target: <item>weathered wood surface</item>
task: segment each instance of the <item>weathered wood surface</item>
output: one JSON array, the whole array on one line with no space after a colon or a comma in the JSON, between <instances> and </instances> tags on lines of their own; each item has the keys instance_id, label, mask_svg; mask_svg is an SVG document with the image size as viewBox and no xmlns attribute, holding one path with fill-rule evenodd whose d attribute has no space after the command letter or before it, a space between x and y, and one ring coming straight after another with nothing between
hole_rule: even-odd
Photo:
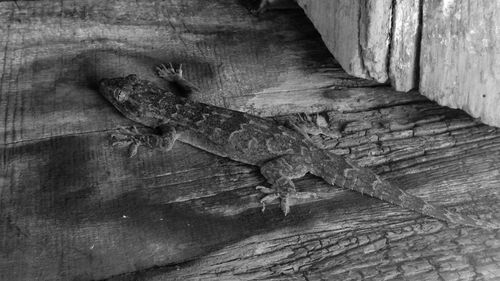
<instances>
[{"instance_id":1,"label":"weathered wood surface","mask_svg":"<svg viewBox=\"0 0 500 281\"><path fill-rule=\"evenodd\" d=\"M339 140L319 139L328 149L359 161L414 194L451 209L486 219L500 219L500 131L480 124L459 111L443 108L414 93L401 94L345 74L331 57L305 16L297 11L264 14L257 19L249 14L250 3L229 0L151 1L58 1L0 2L1 73L0 78L0 280L85 280L110 278L114 280L297 280L382 280L494 280L500 278L500 233L452 226L355 193L330 187L317 178L309 177L297 181L298 189L318 191L319 197L313 201L294 202L291 215L283 217L276 205L261 213L255 186L264 182L257 168L218 157L179 143L170 153L142 150L136 158L129 159L124 150L109 147L108 137L116 126L131 124L102 99L94 88L99 78L132 73L154 80L152 67L159 62L184 62L186 76L206 91L195 98L206 102L265 115L320 111L331 122L340 121L343 136Z\"/></svg>"},{"instance_id":2,"label":"weathered wood surface","mask_svg":"<svg viewBox=\"0 0 500 281\"><path fill-rule=\"evenodd\" d=\"M410 90L418 88L419 78L419 70L421 30L421 10L422 4L421 0L408 1L402 0L393 1L392 11L392 17L391 46L389 56L389 76L391 84L396 91L402 91L406 92Z\"/></svg>"},{"instance_id":3,"label":"weathered wood surface","mask_svg":"<svg viewBox=\"0 0 500 281\"><path fill-rule=\"evenodd\" d=\"M473 116L481 118L483 122L500 127L500 1L476 1L455 0L453 1L424 1L420 67L420 90L422 94L444 105L465 110Z\"/></svg>"},{"instance_id":4,"label":"weathered wood surface","mask_svg":"<svg viewBox=\"0 0 500 281\"><path fill-rule=\"evenodd\" d=\"M474 117L481 118L484 123L500 127L500 62L500 3L496 1L478 1L474 2L462 0L394 1L361 0L351 1L313 0L297 0L300 5L317 28L327 46L344 69L351 75L381 82L388 82L398 91L407 91L418 88L421 94L446 106L463 109Z\"/></svg>"},{"instance_id":5,"label":"weathered wood surface","mask_svg":"<svg viewBox=\"0 0 500 281\"><path fill-rule=\"evenodd\" d=\"M334 0L296 0L316 27L321 35L326 45L346 72L357 77L371 79L384 84L388 79L388 64L389 45L391 37L391 1L363 0L348 1Z\"/></svg>"}]
</instances>

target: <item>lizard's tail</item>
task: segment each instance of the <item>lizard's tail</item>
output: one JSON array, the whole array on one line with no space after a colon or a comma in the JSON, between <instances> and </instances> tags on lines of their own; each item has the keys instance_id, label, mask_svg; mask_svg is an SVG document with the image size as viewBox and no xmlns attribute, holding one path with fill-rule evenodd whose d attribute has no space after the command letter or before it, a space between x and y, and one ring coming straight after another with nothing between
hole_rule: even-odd
<instances>
[{"instance_id":1,"label":"lizard's tail","mask_svg":"<svg viewBox=\"0 0 500 281\"><path fill-rule=\"evenodd\" d=\"M500 229L500 223L496 222L489 222L456 213L434 205L429 203L402 190L392 185L387 181L382 179L372 171L366 168L361 168L347 161L341 156L329 154L326 158L323 155L320 167L315 168L314 174L321 177L332 185L335 184L342 187L354 190L391 203L446 222L486 229Z\"/></svg>"}]
</instances>

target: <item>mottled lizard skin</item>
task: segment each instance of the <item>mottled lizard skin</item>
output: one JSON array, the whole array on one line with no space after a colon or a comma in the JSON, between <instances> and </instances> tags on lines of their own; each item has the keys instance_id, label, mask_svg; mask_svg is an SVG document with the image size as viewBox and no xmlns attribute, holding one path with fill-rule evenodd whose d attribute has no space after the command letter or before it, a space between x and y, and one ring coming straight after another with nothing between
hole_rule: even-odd
<instances>
[{"instance_id":1,"label":"mottled lizard skin","mask_svg":"<svg viewBox=\"0 0 500 281\"><path fill-rule=\"evenodd\" d=\"M481 220L449 211L445 209L428 203L417 197L411 195L383 180L369 169L359 167L340 156L319 148L304 134L288 127L282 126L271 120L224 108L197 102L162 89L149 81L138 79L135 74L124 77L100 80L99 92L126 117L145 126L157 129L158 134L143 135L137 131L122 129L122 133L115 136L116 143L129 144L131 148L131 155L135 154L139 145L158 147L168 151L177 140L214 154L247 164L259 166L262 173L272 188L258 187L262 192L267 194L261 202L266 203L280 198L282 210L287 214L289 210L289 198L298 195L292 180L304 176L307 172L320 177L330 184L350 189L450 223L490 229L500 228L500 224ZM176 82L187 91L195 90L190 83L183 79L181 72L163 66L158 68L160 76L172 82Z\"/></svg>"}]
</instances>

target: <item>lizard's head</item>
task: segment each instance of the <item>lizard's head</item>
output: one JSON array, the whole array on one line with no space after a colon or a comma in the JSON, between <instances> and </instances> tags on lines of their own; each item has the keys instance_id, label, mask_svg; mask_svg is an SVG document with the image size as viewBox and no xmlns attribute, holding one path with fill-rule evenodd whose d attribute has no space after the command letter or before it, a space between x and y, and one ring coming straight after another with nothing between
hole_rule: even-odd
<instances>
[{"instance_id":1,"label":"lizard's head","mask_svg":"<svg viewBox=\"0 0 500 281\"><path fill-rule=\"evenodd\" d=\"M152 111L151 105L159 104L159 99L165 97L164 90L160 88L150 81L139 79L134 73L125 77L121 77L108 79L102 79L99 83L99 92L123 114L128 118L144 124L147 119L155 119L154 110Z\"/></svg>"},{"instance_id":2,"label":"lizard's head","mask_svg":"<svg viewBox=\"0 0 500 281\"><path fill-rule=\"evenodd\" d=\"M132 74L125 77L121 77L109 79L102 79L99 83L99 92L109 101L114 105L120 104L133 101L135 93L138 93L138 91L141 86L140 84L143 84L143 80L138 79L137 75Z\"/></svg>"}]
</instances>

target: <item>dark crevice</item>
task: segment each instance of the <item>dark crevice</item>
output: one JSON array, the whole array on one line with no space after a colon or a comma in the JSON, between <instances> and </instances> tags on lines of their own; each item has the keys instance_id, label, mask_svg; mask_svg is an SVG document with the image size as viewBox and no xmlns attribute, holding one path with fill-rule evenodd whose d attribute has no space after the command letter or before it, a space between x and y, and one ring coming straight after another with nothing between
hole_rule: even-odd
<instances>
[{"instance_id":1,"label":"dark crevice","mask_svg":"<svg viewBox=\"0 0 500 281\"><path fill-rule=\"evenodd\" d=\"M418 17L418 25L415 37L415 60L413 64L415 65L414 72L415 72L413 84L415 90L419 90L420 72L420 66L421 46L422 40L423 18L423 6L424 0L420 0L419 4Z\"/></svg>"},{"instance_id":2,"label":"dark crevice","mask_svg":"<svg viewBox=\"0 0 500 281\"><path fill-rule=\"evenodd\" d=\"M395 31L396 26L395 25L395 12L397 4L397 0L393 0L391 4L391 21L390 25L389 34L388 35L389 41L386 60L386 70L388 78L388 84L389 82L392 86L393 85L395 81L392 81L390 65L391 63L391 57L394 55L392 54L393 48L393 38Z\"/></svg>"}]
</instances>

